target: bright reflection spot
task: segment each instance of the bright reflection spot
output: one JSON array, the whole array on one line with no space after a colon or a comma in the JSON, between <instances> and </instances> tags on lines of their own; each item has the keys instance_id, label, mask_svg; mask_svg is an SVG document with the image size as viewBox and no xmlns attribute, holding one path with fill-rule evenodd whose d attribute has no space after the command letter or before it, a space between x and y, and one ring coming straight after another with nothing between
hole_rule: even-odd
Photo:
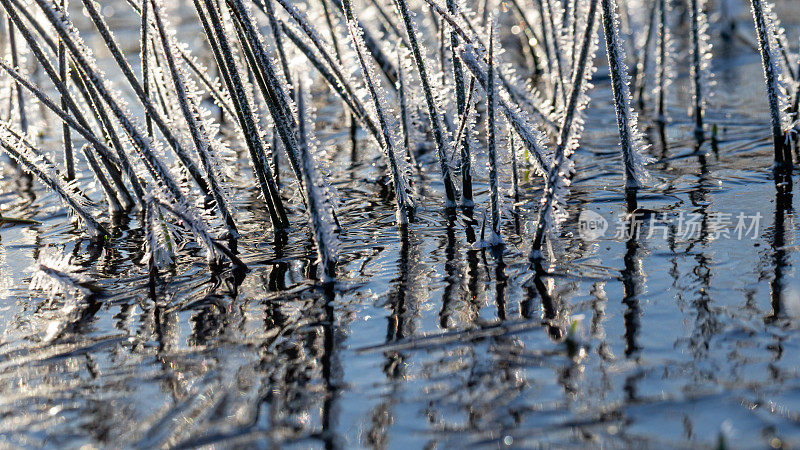
<instances>
[{"instance_id":1,"label":"bright reflection spot","mask_svg":"<svg viewBox=\"0 0 800 450\"><path fill-rule=\"evenodd\" d=\"M61 322L57 320L52 320L48 325L45 335L44 340L49 341L55 338L59 332L60 328L60 324Z\"/></svg>"}]
</instances>

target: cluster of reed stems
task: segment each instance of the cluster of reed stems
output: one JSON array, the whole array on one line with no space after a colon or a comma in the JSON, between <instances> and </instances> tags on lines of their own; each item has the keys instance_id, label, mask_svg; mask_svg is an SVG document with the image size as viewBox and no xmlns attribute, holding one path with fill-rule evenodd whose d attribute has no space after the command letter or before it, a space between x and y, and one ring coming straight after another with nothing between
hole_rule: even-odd
<instances>
[{"instance_id":1,"label":"cluster of reed stems","mask_svg":"<svg viewBox=\"0 0 800 450\"><path fill-rule=\"evenodd\" d=\"M311 229L325 282L335 280L340 227L337 192L331 186L329 164L333 153L315 140L316 108L331 101L320 92L331 93L355 145L379 149L401 231L413 220L416 206L438 192L447 215L460 208L470 220L482 208L477 159L487 154L489 238L472 244L503 247L503 223L513 215L503 206L507 196L514 206L529 196L525 191L542 186L530 257L533 266L542 267L544 242L566 218L570 181L575 172L574 152L580 146L602 28L619 141L621 185L630 210L635 209L637 192L647 184L647 148L638 125L640 111L662 126L668 122L667 93L671 83L674 27L688 26L692 95L691 116L698 142L704 140L713 58L708 20L709 7L704 0L686 0L687 18L674 15L671 0L627 0L511 0L509 10L486 0L476 13L468 2L429 0L375 0L359 5L350 0L310 0L302 5L286 0L191 0L190 4L202 43L190 47L171 31L182 8L157 0L124 0L138 18L140 43L136 61L120 45L100 5L92 0L0 0L7 19L7 58L0 66L5 75L0 95L7 99L7 121L0 124L0 148L21 168L57 194L94 237L108 238L104 208L112 215L140 211L151 276L174 262L177 241L197 240L215 268L226 261L243 268L236 244L245 232L231 192L254 183L275 233L285 233L305 224ZM750 0L765 75L775 151L775 178L782 190L791 186L792 151L800 92L800 70L771 4L765 0ZM40 133L53 116L61 123L60 152L48 153ZM70 12L84 14L104 49L88 48ZM644 12L642 28L622 33L618 16L638 6ZM237 149L245 149L252 176L231 172L232 159ZM94 58L97 53L109 54L120 77L112 83ZM437 175L424 188L427 161L419 151L433 147ZM104 200L90 201L82 166L92 175ZM376 27L358 18L364 8L372 8L382 20ZM539 174L530 186L520 186L519 171ZM506 28L519 29L517 45ZM366 132L364 142L358 142L358 128ZM304 60L313 71L297 69ZM281 172L291 173L291 179L282 181ZM44 108L30 108L33 99Z\"/></svg>"}]
</instances>

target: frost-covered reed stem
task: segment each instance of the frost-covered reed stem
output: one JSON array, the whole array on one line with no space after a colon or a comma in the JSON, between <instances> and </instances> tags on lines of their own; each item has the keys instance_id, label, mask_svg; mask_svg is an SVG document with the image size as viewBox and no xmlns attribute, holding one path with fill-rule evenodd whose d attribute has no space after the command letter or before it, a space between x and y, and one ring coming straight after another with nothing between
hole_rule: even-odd
<instances>
[{"instance_id":1,"label":"frost-covered reed stem","mask_svg":"<svg viewBox=\"0 0 800 450\"><path fill-rule=\"evenodd\" d=\"M661 124L665 124L667 119L665 102L666 98L666 91L668 87L670 69L669 69L670 33L668 25L668 0L657 0L658 8L658 30L657 53L656 81L655 86L656 108L656 121Z\"/></svg>"},{"instance_id":2,"label":"frost-covered reed stem","mask_svg":"<svg viewBox=\"0 0 800 450\"><path fill-rule=\"evenodd\" d=\"M291 1L285 0L276 0L309 39L327 64L332 72L339 80L343 87L351 97L356 97L353 93L347 77L342 72L345 70L340 67L340 52L337 51L337 58L330 54L329 47L321 37L314 26L308 19ZM392 83L396 83L397 79L396 69L391 63L376 42L370 36L366 29L362 35L367 49L372 55L376 62L387 77ZM266 15L269 12L264 8L256 0L256 4ZM340 11L343 9L340 1L333 1Z\"/></svg>"},{"instance_id":3,"label":"frost-covered reed stem","mask_svg":"<svg viewBox=\"0 0 800 450\"><path fill-rule=\"evenodd\" d=\"M41 65L61 96L62 102L62 106L61 111L68 111L62 107L64 102L82 127L88 132L90 128L81 111L73 101L69 93L64 77L54 68L33 36L23 23L18 14L19 5L12 6L9 0L0 0L1 1L10 22L16 25L23 37L26 41L32 54ZM17 87L20 89L27 84L33 89L42 92L25 80L16 82ZM58 47L50 40L52 45L51 50L58 53ZM93 136L84 136L90 142ZM27 20L34 20L29 15ZM69 118L62 118L62 120L69 121ZM16 77L12 73L12 79ZM21 74L16 75L21 78ZM40 33L45 30L39 30ZM16 65L12 68L16 69Z\"/></svg>"},{"instance_id":4,"label":"frost-covered reed stem","mask_svg":"<svg viewBox=\"0 0 800 450\"><path fill-rule=\"evenodd\" d=\"M438 19L432 10L430 14L434 24L436 25L438 37L438 50L439 68L441 73L444 74L447 72L446 54L446 33L443 24L440 24ZM445 77L441 78L443 89L447 84ZM444 118L446 127L448 122L446 115Z\"/></svg>"},{"instance_id":5,"label":"frost-covered reed stem","mask_svg":"<svg viewBox=\"0 0 800 450\"><path fill-rule=\"evenodd\" d=\"M398 78L398 84L397 88L401 128L404 148L406 156L411 164L419 171L419 167L414 152L412 151L410 137L410 128L409 117L407 108L406 85L406 81L404 75L402 66L400 60L402 55L399 48L397 52L398 62L397 70Z\"/></svg>"},{"instance_id":6,"label":"frost-covered reed stem","mask_svg":"<svg viewBox=\"0 0 800 450\"><path fill-rule=\"evenodd\" d=\"M7 25L9 49L11 57L11 62L14 67L19 67L19 59L16 41L15 24L9 16ZM18 107L20 129L26 134L28 130L28 123L22 86L15 84L16 89L17 109Z\"/></svg>"},{"instance_id":7,"label":"frost-covered reed stem","mask_svg":"<svg viewBox=\"0 0 800 450\"><path fill-rule=\"evenodd\" d=\"M536 39L542 43L541 47L545 54L545 72L548 76L552 74L554 70L554 64L552 60L551 46L548 37L547 28L544 19L544 7L542 3L545 0L534 0L541 23L541 39ZM534 30L531 25L526 23L533 34ZM555 81L550 76L548 80L551 84ZM516 5L520 10L520 14L524 15L523 9ZM555 91L555 87L551 86L551 91ZM515 4L518 0L512 0ZM554 96L556 92L552 92Z\"/></svg>"},{"instance_id":8,"label":"frost-covered reed stem","mask_svg":"<svg viewBox=\"0 0 800 450\"><path fill-rule=\"evenodd\" d=\"M641 54L638 59L638 64L636 82L636 96L637 104L640 109L644 108L644 101L647 77L647 71L649 66L650 52L650 48L655 27L657 23L658 7L659 0L653 0L650 9L648 17L649 19L645 34L645 39L641 50Z\"/></svg>"},{"instance_id":9,"label":"frost-covered reed stem","mask_svg":"<svg viewBox=\"0 0 800 450\"><path fill-rule=\"evenodd\" d=\"M153 95L156 100L151 100L154 106L160 107L160 113L167 117L173 112L172 103L167 99L166 86L163 85L164 79L163 75L164 69L160 59L159 53L155 51L155 47L151 45L152 54L153 74L153 87L155 87L155 91Z\"/></svg>"},{"instance_id":10,"label":"frost-covered reed stem","mask_svg":"<svg viewBox=\"0 0 800 450\"><path fill-rule=\"evenodd\" d=\"M543 22L546 27L545 33L550 33L550 37L549 41L552 46L551 51L553 55L556 71L554 75L556 78L556 85L560 93L560 97L556 97L554 93L554 99L559 98L565 102L567 95L564 84L564 64L562 54L562 48L561 29L560 24L556 24L554 1L560 2L561 0L542 0L544 8L544 15Z\"/></svg>"},{"instance_id":11,"label":"frost-covered reed stem","mask_svg":"<svg viewBox=\"0 0 800 450\"><path fill-rule=\"evenodd\" d=\"M368 115L359 97L355 92L349 78L344 74L345 70L341 66L341 51L337 44L334 48L336 55L331 55L326 44L318 34L312 24L291 4L286 4L284 0L278 0L287 12L297 24L312 44L313 48L308 46L294 30L279 18L275 17L276 21L281 24L283 32L308 59L320 73L325 80L342 99L359 122L375 137L376 141L380 141L380 132L377 126ZM263 6L262 11L266 14L272 14ZM355 124L351 122L351 133L355 132L354 128ZM335 38L333 42L339 42Z\"/></svg>"},{"instance_id":12,"label":"frost-covered reed stem","mask_svg":"<svg viewBox=\"0 0 800 450\"><path fill-rule=\"evenodd\" d=\"M621 149L625 172L624 176L626 189L634 189L640 187L647 175L642 154L644 144L638 130L637 121L637 114L631 109L631 101L629 77L626 65L623 46L620 40L616 3L614 0L601 0L603 24L612 88L615 110L619 132Z\"/></svg>"},{"instance_id":13,"label":"frost-covered reed stem","mask_svg":"<svg viewBox=\"0 0 800 450\"><path fill-rule=\"evenodd\" d=\"M391 17L384 6L382 6L380 0L369 0L369 2L377 11L380 18L380 23L386 30L391 32L394 36L398 38L400 43L407 47L408 45L400 30L395 22L395 18Z\"/></svg>"},{"instance_id":14,"label":"frost-covered reed stem","mask_svg":"<svg viewBox=\"0 0 800 450\"><path fill-rule=\"evenodd\" d=\"M324 16L327 25L334 51L336 55L337 59L341 64L342 61L342 53L338 37L336 32L336 28L334 24L334 19L332 13L328 4L328 0L319 0L323 8Z\"/></svg>"},{"instance_id":15,"label":"frost-covered reed stem","mask_svg":"<svg viewBox=\"0 0 800 450\"><path fill-rule=\"evenodd\" d=\"M335 54L337 62L341 64L343 61L341 48L334 23L334 17L327 0L320 0L321 6L322 4L325 19ZM356 145L356 141L355 137L357 129L357 125L355 119L349 115L350 133L351 140L354 149ZM399 65L398 67L398 83L399 81Z\"/></svg>"},{"instance_id":16,"label":"frost-covered reed stem","mask_svg":"<svg viewBox=\"0 0 800 450\"><path fill-rule=\"evenodd\" d=\"M570 70L574 66L575 38L573 28L575 16L572 9L573 7L577 8L577 4L571 0L562 0L559 6L561 10L561 33L565 44L569 50L569 60L565 62Z\"/></svg>"},{"instance_id":17,"label":"frost-covered reed stem","mask_svg":"<svg viewBox=\"0 0 800 450\"><path fill-rule=\"evenodd\" d=\"M281 23L283 34L291 40L295 45L306 57L317 70L325 81L341 99L352 115L351 120L351 131L356 122L361 122L368 132L375 138L376 142L380 142L380 132L378 127L367 113L365 108L360 99L354 96L354 92L351 87L345 87L334 71L340 68L333 69L325 63L325 61L319 58L312 48L285 23Z\"/></svg>"},{"instance_id":18,"label":"frost-covered reed stem","mask_svg":"<svg viewBox=\"0 0 800 450\"><path fill-rule=\"evenodd\" d=\"M333 216L330 205L321 189L320 182L317 178L321 176L316 163L309 149L309 142L306 132L305 103L302 80L298 80L296 88L298 115L298 144L300 156L303 166L302 172L305 180L304 185L307 191L308 207L311 227L313 231L319 257L323 270L323 282L330 283L334 282L337 260L336 249L337 245L336 238L333 233Z\"/></svg>"},{"instance_id":19,"label":"frost-covered reed stem","mask_svg":"<svg viewBox=\"0 0 800 450\"><path fill-rule=\"evenodd\" d=\"M75 178L75 171L74 154L70 128L66 123L62 123L62 131L64 151L64 158L66 170L66 176L69 181ZM59 42L57 51L59 72L61 82L67 85L68 81L67 74L68 69L66 55L66 50L63 42ZM67 101L62 94L61 106L64 111L68 110ZM67 11L67 0L61 0L61 6L62 10Z\"/></svg>"},{"instance_id":20,"label":"frost-covered reed stem","mask_svg":"<svg viewBox=\"0 0 800 450\"><path fill-rule=\"evenodd\" d=\"M41 22L34 17L30 10L36 11L32 8L29 8L27 4L23 5L20 0L10 0L16 9L18 13L22 14L22 15L30 26L30 27L34 29L39 36L52 51L57 55L57 44L51 37L48 30L45 30ZM15 22L19 28L19 23ZM23 25L24 29L28 27Z\"/></svg>"},{"instance_id":21,"label":"frost-covered reed stem","mask_svg":"<svg viewBox=\"0 0 800 450\"><path fill-rule=\"evenodd\" d=\"M570 66L574 71L574 68L579 50L578 46L580 45L580 37L578 32L579 20L579 12L581 0L565 0L572 4L571 11L572 16L571 19L571 35L572 41L570 42L571 48L571 55Z\"/></svg>"},{"instance_id":22,"label":"frost-covered reed stem","mask_svg":"<svg viewBox=\"0 0 800 450\"><path fill-rule=\"evenodd\" d=\"M154 148L152 141L144 137L117 101L114 96L107 88L98 73L94 71L77 47L69 47L75 43L65 40L75 61L87 75L98 94L106 103L119 124L129 137L134 147L142 156L142 160L150 175L157 182L167 187L174 198L179 199L183 198L183 193L175 180L156 154L157 148ZM77 131L81 134L81 129L73 127ZM122 148L118 149L122 156ZM50 110L57 111L51 107Z\"/></svg>"},{"instance_id":23,"label":"frost-covered reed stem","mask_svg":"<svg viewBox=\"0 0 800 450\"><path fill-rule=\"evenodd\" d=\"M490 200L492 227L491 235L488 244L492 246L502 245L502 240L500 228L499 188L496 145L495 101L494 72L493 62L494 44L494 18L490 18L488 30L487 81L486 95L487 109L486 119L487 123L488 156L489 170L490 194Z\"/></svg>"},{"instance_id":24,"label":"frost-covered reed stem","mask_svg":"<svg viewBox=\"0 0 800 450\"><path fill-rule=\"evenodd\" d=\"M148 14L149 9L148 4L149 0L142 0L140 34L140 59L143 91L146 98L150 99L149 59L148 48L149 46L148 29L149 31ZM146 113L145 117L147 136L153 137L153 130L152 117Z\"/></svg>"},{"instance_id":25,"label":"frost-covered reed stem","mask_svg":"<svg viewBox=\"0 0 800 450\"><path fill-rule=\"evenodd\" d=\"M158 4L152 0L153 14L161 42L164 55L173 83L180 108L188 126L192 139L209 181L210 189L221 217L233 239L239 238L239 234L236 225L216 176L213 161L214 157L210 150L210 139L204 126L194 105L190 105L185 82L177 67L172 53L171 44L166 33Z\"/></svg>"},{"instance_id":26,"label":"frost-covered reed stem","mask_svg":"<svg viewBox=\"0 0 800 450\"><path fill-rule=\"evenodd\" d=\"M411 208L412 203L408 197L405 180L399 166L395 152L395 146L381 103L381 94L373 81L372 68L365 59L361 47L364 43L361 34L361 28L354 15L350 0L342 0L342 5L349 30L365 83L369 91L381 129L382 135L379 141L389 166L392 179L394 185L397 208L397 222L402 225L408 223L407 209Z\"/></svg>"},{"instance_id":27,"label":"frost-covered reed stem","mask_svg":"<svg viewBox=\"0 0 800 450\"><path fill-rule=\"evenodd\" d=\"M798 112L800 109L800 82L798 82L795 92L792 98L793 99L791 113L793 113L795 118L797 118ZM798 56L797 68L796 73L798 73L798 77L800 77L800 53ZM797 129L797 126L794 128Z\"/></svg>"},{"instance_id":28,"label":"frost-covered reed stem","mask_svg":"<svg viewBox=\"0 0 800 450\"><path fill-rule=\"evenodd\" d=\"M178 47L181 57L188 66L205 87L218 106L231 117L235 117L229 98L217 87L217 80L212 81L208 75L208 69L199 65L184 49Z\"/></svg>"},{"instance_id":29,"label":"frost-covered reed stem","mask_svg":"<svg viewBox=\"0 0 800 450\"><path fill-rule=\"evenodd\" d=\"M460 61L457 57L457 53L456 49L459 44L459 39L458 34L455 30L451 30L450 35L450 48L452 59L452 65L454 86L456 97L456 113L464 119L467 108L466 91L466 86L464 80L464 71ZM454 147L460 149L461 163L462 188L461 195L461 206L468 208L474 206L472 180L471 155L469 137L465 135L461 141L454 141ZM457 0L447 0L446 5L451 15L457 15ZM440 25L444 30L444 22Z\"/></svg>"},{"instance_id":30,"label":"frost-covered reed stem","mask_svg":"<svg viewBox=\"0 0 800 450\"><path fill-rule=\"evenodd\" d=\"M396 3L404 24L415 63L420 79L428 110L429 118L434 137L437 154L439 160L442 179L445 188L446 202L445 207L456 207L456 191L452 179L449 163L446 156L445 143L438 112L427 74L424 60L417 41L416 31L405 0L397 0Z\"/></svg>"},{"instance_id":31,"label":"frost-covered reed stem","mask_svg":"<svg viewBox=\"0 0 800 450\"><path fill-rule=\"evenodd\" d=\"M689 0L690 11L691 49L692 64L691 67L691 73L693 93L693 118L695 122L695 135L699 141L704 138L704 126L703 121L705 98L707 94L705 91L708 82L707 77L708 66L709 48L707 33L708 24L703 9L703 4L702 0Z\"/></svg>"},{"instance_id":32,"label":"frost-covered reed stem","mask_svg":"<svg viewBox=\"0 0 800 450\"><path fill-rule=\"evenodd\" d=\"M595 40L597 5L600 0L590 0L589 8L580 53L576 61L571 85L572 87L560 128L557 146L553 156L553 165L549 169L546 175L544 194L540 206L533 243L529 257L530 262L538 265L543 258L542 251L543 242L547 231L555 227L565 214L560 208L560 203L565 201L564 197L569 184L569 177L571 170L571 162L568 157L577 145L578 135L583 125L580 115L581 109L585 107L588 100L586 92L590 86L590 81L594 68L593 63L596 45Z\"/></svg>"},{"instance_id":33,"label":"frost-covered reed stem","mask_svg":"<svg viewBox=\"0 0 800 450\"><path fill-rule=\"evenodd\" d=\"M215 5L207 0L205 3L207 10L200 4L200 0L194 0L194 5L213 51L217 63L231 97L239 124L243 132L249 152L251 163L274 227L283 228L290 225L272 172L265 160L264 144L254 119L253 111L242 81Z\"/></svg>"},{"instance_id":34,"label":"frost-covered reed stem","mask_svg":"<svg viewBox=\"0 0 800 450\"><path fill-rule=\"evenodd\" d=\"M292 87L293 83L291 74L289 70L288 62L281 35L281 29L274 15L274 6L271 0L263 0L264 7L269 13L267 14L274 42L278 55L284 77L289 86L288 87L290 94L292 91Z\"/></svg>"},{"instance_id":35,"label":"frost-covered reed stem","mask_svg":"<svg viewBox=\"0 0 800 450\"><path fill-rule=\"evenodd\" d=\"M787 48L788 46L784 32L784 30L775 26L773 29L773 35L774 41L782 57L784 64L785 68L788 72L791 79L796 81L797 77L792 66L791 59Z\"/></svg>"},{"instance_id":36,"label":"frost-covered reed stem","mask_svg":"<svg viewBox=\"0 0 800 450\"><path fill-rule=\"evenodd\" d=\"M499 65L495 72L499 82L498 86L500 95L498 101L505 96L515 105L531 111L542 123L546 127L557 132L555 123L550 118L550 112L543 105L536 92L532 90L521 91L511 80L516 78L507 66ZM460 18L456 18L433 0L424 0L431 8L437 14L451 27L464 42L459 48L460 57L470 57L469 53L464 55L464 50L475 48L482 54L486 48L479 40L473 37L478 34L469 22L464 13L460 12ZM467 34L465 27L470 30L471 34ZM458 23L463 20L464 26ZM500 103L501 109L506 108ZM485 76L477 77L483 80ZM468 70L473 71L472 66ZM466 61L461 61L466 65ZM534 98L533 102L530 97Z\"/></svg>"},{"instance_id":37,"label":"frost-covered reed stem","mask_svg":"<svg viewBox=\"0 0 800 450\"><path fill-rule=\"evenodd\" d=\"M474 92L475 86L475 78L470 76L470 81L469 86L466 97L466 108L463 115L461 116L459 125L454 142L458 142L458 141L466 138L466 134L469 127L470 115L472 111L472 100Z\"/></svg>"},{"instance_id":38,"label":"frost-covered reed stem","mask_svg":"<svg viewBox=\"0 0 800 450\"><path fill-rule=\"evenodd\" d=\"M787 143L787 134L783 122L780 97L782 93L779 84L780 69L772 48L770 36L770 26L766 14L763 0L751 0L751 8L761 56L766 85L771 116L771 125L773 137L776 183L782 182L791 187L791 175L792 157L790 147Z\"/></svg>"}]
</instances>

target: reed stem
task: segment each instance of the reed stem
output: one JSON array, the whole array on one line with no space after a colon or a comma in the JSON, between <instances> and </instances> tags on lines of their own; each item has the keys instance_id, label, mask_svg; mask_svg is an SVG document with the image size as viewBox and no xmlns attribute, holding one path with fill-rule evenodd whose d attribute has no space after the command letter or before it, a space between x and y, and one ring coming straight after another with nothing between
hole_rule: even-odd
<instances>
[{"instance_id":1,"label":"reed stem","mask_svg":"<svg viewBox=\"0 0 800 450\"><path fill-rule=\"evenodd\" d=\"M486 97L487 107L487 115L486 113L487 127L488 153L489 165L490 197L492 228L492 232L489 243L492 247L502 245L502 241L500 227L500 215L498 179L498 168L496 146L495 101L494 76L493 58L494 48L494 39L493 35L494 25L494 18L490 18L488 30L487 81Z\"/></svg>"},{"instance_id":2,"label":"reed stem","mask_svg":"<svg viewBox=\"0 0 800 450\"><path fill-rule=\"evenodd\" d=\"M438 158L439 162L442 180L444 184L446 199L445 207L450 208L456 206L456 191L452 180L450 167L446 155L444 138L440 123L440 118L428 78L424 60L418 44L415 28L407 7L406 0L397 0L396 4L403 21L414 60L417 68L426 102Z\"/></svg>"},{"instance_id":3,"label":"reed stem","mask_svg":"<svg viewBox=\"0 0 800 450\"><path fill-rule=\"evenodd\" d=\"M774 162L775 183L783 189L791 190L792 181L791 177L792 165L792 156L786 133L783 129L779 98L780 92L777 63L770 44L769 30L765 13L763 0L751 0L751 8L762 61L762 66L765 78L767 92L771 118L771 126L774 149Z\"/></svg>"}]
</instances>

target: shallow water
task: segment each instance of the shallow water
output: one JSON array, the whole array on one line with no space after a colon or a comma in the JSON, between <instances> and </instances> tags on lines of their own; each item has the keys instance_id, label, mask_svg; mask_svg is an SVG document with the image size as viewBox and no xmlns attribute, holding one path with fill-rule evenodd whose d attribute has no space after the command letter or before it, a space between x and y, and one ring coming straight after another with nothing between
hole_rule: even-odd
<instances>
[{"instance_id":1,"label":"shallow water","mask_svg":"<svg viewBox=\"0 0 800 450\"><path fill-rule=\"evenodd\" d=\"M551 277L533 278L526 259L541 184L523 170L523 200L514 213L508 208L503 230L507 245L502 255L470 247L468 220L442 212L432 153L424 154L426 199L406 234L395 227L393 204L379 183L378 154L364 139L354 152L343 135L320 120L319 133L332 155L333 177L343 203L337 211L342 222L342 259L335 288L326 291L313 281L315 252L295 201L292 232L278 237L263 225L269 220L252 187L242 182L235 202L245 238L239 246L250 273L210 275L202 257L183 257L153 298L148 288L136 215L118 220L111 244L97 247L72 225L57 199L38 185L19 180L7 166L0 187L4 215L36 218L42 226L3 226L0 234L0 445L65 447L108 446L282 445L302 447L567 446L714 447L722 436L732 447L800 446L800 283L793 267L799 257L793 198L777 198L770 174L772 154L759 57L739 44L719 44L714 68L717 84L708 123L719 125L719 144L695 146L685 108L690 95L686 78L676 81L665 141L651 128L653 186L641 192L640 207L651 210L639 237L615 237L617 222L625 213L616 131L603 67L598 75L569 203L570 217L552 247ZM100 294L80 302L29 290L30 267L40 255L68 253L96 279ZM582 211L595 211L609 222L609 231L593 243L580 238L578 218ZM753 233L737 238L738 214L758 219ZM477 189L481 208L486 202L487 184L481 176ZM250 173L243 153L237 170ZM697 224L689 234L684 220Z\"/></svg>"}]
</instances>

